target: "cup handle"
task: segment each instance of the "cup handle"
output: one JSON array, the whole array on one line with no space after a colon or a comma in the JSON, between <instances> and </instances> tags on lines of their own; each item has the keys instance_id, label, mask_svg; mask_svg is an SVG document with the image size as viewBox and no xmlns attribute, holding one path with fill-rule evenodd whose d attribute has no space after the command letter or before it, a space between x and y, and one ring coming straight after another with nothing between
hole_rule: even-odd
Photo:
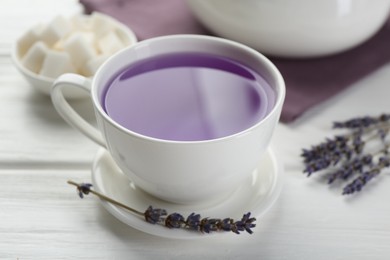
<instances>
[{"instance_id":1,"label":"cup handle","mask_svg":"<svg viewBox=\"0 0 390 260\"><path fill-rule=\"evenodd\" d=\"M68 73L60 76L54 83L51 90L51 96L52 102L55 108L65 121L85 135L87 137L101 146L106 148L105 142L100 132L79 115L69 104L64 97L63 92L64 88L77 88L82 90L86 92L91 96L91 80L80 75Z\"/></svg>"}]
</instances>

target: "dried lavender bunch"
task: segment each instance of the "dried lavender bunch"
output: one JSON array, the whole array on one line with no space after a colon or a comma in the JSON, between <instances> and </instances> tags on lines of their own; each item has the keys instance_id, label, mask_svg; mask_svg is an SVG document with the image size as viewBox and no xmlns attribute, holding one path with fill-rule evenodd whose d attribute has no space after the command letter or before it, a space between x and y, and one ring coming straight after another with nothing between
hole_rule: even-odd
<instances>
[{"instance_id":1,"label":"dried lavender bunch","mask_svg":"<svg viewBox=\"0 0 390 260\"><path fill-rule=\"evenodd\" d=\"M77 187L77 191L81 199L83 195L94 194L100 198L123 208L145 219L146 222L153 224L159 224L169 228L182 228L190 230L199 231L203 233L209 233L217 231L230 231L239 234L243 231L253 234L252 228L256 226L255 222L256 218L252 217L250 212L244 214L241 220L236 221L230 218L221 219L207 218L203 218L198 214L192 213L185 219L181 214L177 213L168 214L165 209L154 208L150 206L143 212L134 209L112 199L102 194L92 190L92 184L84 183L79 184L69 180L68 183Z\"/></svg>"},{"instance_id":2,"label":"dried lavender bunch","mask_svg":"<svg viewBox=\"0 0 390 260\"><path fill-rule=\"evenodd\" d=\"M366 128L370 126L377 125L383 123L388 123L390 120L390 114L383 114L377 117L367 116L354 118L341 122L334 122L333 124L333 128L342 128L357 129Z\"/></svg>"},{"instance_id":3,"label":"dried lavender bunch","mask_svg":"<svg viewBox=\"0 0 390 260\"><path fill-rule=\"evenodd\" d=\"M381 173L383 169L389 167L390 162L389 151L389 141L386 139L390 128L390 114L383 114L376 117L367 116L354 118L341 122L334 122L333 128L338 129L343 129L347 133L335 135L333 138L328 138L323 142L308 149L303 149L301 156L303 157L304 168L303 172L310 176L316 172L328 170L328 183L331 184L338 180L347 180L355 176L354 180L344 187L342 195L349 194L360 191L368 182ZM380 147L370 151L369 152L366 144L375 140L377 140Z\"/></svg>"}]
</instances>

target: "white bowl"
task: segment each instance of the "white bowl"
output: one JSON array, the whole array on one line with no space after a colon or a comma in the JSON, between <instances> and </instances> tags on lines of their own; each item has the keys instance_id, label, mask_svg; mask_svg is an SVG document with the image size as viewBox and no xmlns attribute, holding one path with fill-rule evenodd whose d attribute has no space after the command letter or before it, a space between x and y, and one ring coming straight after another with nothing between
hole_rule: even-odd
<instances>
[{"instance_id":1,"label":"white bowl","mask_svg":"<svg viewBox=\"0 0 390 260\"><path fill-rule=\"evenodd\" d=\"M21 57L19 48L17 43L19 39L18 38L13 46L11 55L13 62L16 67L28 82L39 92L49 96L51 91L52 85L57 78L50 78L36 73L24 67L21 61ZM112 22L118 27L116 29L124 39L127 45L133 44L137 42L137 39L133 31L125 25L116 20L109 16L104 16ZM72 99L83 98L89 95L82 90L75 88L65 90L64 97ZM81 17L87 17L87 15L80 14ZM23 33L21 37L24 35Z\"/></svg>"},{"instance_id":2,"label":"white bowl","mask_svg":"<svg viewBox=\"0 0 390 260\"><path fill-rule=\"evenodd\" d=\"M189 6L198 19L212 31L220 36L241 42L269 55L285 57L315 57L333 54L347 50L367 40L379 30L388 17L390 8L390 0L296 0L292 1L280 0L246 0L242 1L232 0L188 0Z\"/></svg>"}]
</instances>

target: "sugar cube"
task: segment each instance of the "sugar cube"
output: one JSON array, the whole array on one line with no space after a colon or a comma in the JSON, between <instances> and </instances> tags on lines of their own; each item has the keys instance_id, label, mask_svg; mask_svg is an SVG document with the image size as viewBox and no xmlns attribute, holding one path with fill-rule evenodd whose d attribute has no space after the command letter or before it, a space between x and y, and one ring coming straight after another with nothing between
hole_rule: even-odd
<instances>
[{"instance_id":1,"label":"sugar cube","mask_svg":"<svg viewBox=\"0 0 390 260\"><path fill-rule=\"evenodd\" d=\"M70 56L73 64L77 70L81 69L83 65L87 62L86 61L96 56L96 51L95 49L88 40L86 36L83 34L78 32L71 35L64 43L64 50L69 53Z\"/></svg>"},{"instance_id":2,"label":"sugar cube","mask_svg":"<svg viewBox=\"0 0 390 260\"><path fill-rule=\"evenodd\" d=\"M91 14L90 18L91 26L91 30L95 33L97 37L100 37L107 33L111 31L115 28L114 22L111 19L111 18L103 14L96 12L95 12Z\"/></svg>"},{"instance_id":3,"label":"sugar cube","mask_svg":"<svg viewBox=\"0 0 390 260\"><path fill-rule=\"evenodd\" d=\"M20 57L23 57L27 52L29 48L31 48L32 45L40 39L40 36L42 32L43 26L42 24L36 24L38 25L34 26L19 38L17 42L17 46Z\"/></svg>"},{"instance_id":4,"label":"sugar cube","mask_svg":"<svg viewBox=\"0 0 390 260\"><path fill-rule=\"evenodd\" d=\"M28 69L36 73L52 78L56 78L60 75L67 72L78 73L88 77L93 76L102 63L110 56L130 43L124 26L118 26L118 23L111 17L95 11L92 15L76 15L66 19L62 16L56 16L49 24L33 27L17 41L18 53L24 66Z\"/></svg>"},{"instance_id":5,"label":"sugar cube","mask_svg":"<svg viewBox=\"0 0 390 260\"><path fill-rule=\"evenodd\" d=\"M43 62L47 52L48 52L48 48L46 44L45 43L41 41L36 41L23 57L21 61L24 67L31 71L38 74L41 69Z\"/></svg>"},{"instance_id":6,"label":"sugar cube","mask_svg":"<svg viewBox=\"0 0 390 260\"><path fill-rule=\"evenodd\" d=\"M61 75L65 73L75 73L76 71L73 65L72 65L70 57L68 53L64 52L49 50L46 55L41 69L39 73L40 74L47 77L52 78L56 78Z\"/></svg>"},{"instance_id":7,"label":"sugar cube","mask_svg":"<svg viewBox=\"0 0 390 260\"><path fill-rule=\"evenodd\" d=\"M118 36L114 31L111 31L107 33L99 40L98 41L98 48L102 54L112 54L116 52L124 47L124 45Z\"/></svg>"},{"instance_id":8,"label":"sugar cube","mask_svg":"<svg viewBox=\"0 0 390 260\"><path fill-rule=\"evenodd\" d=\"M81 15L77 14L77 15L72 16L69 20L73 28L71 29L74 31L91 31L92 29L91 27L90 16L85 15Z\"/></svg>"},{"instance_id":9,"label":"sugar cube","mask_svg":"<svg viewBox=\"0 0 390 260\"><path fill-rule=\"evenodd\" d=\"M56 43L59 40L66 35L71 32L71 24L62 16L57 16L44 28L42 33L41 36L41 40L43 41L50 47Z\"/></svg>"},{"instance_id":10,"label":"sugar cube","mask_svg":"<svg viewBox=\"0 0 390 260\"><path fill-rule=\"evenodd\" d=\"M72 31L68 36L61 39L54 44L53 49L56 50L60 51L64 51L64 45L67 40L74 34L77 34L83 37L87 42L87 43L95 48L95 36L92 32L88 31Z\"/></svg>"},{"instance_id":11,"label":"sugar cube","mask_svg":"<svg viewBox=\"0 0 390 260\"><path fill-rule=\"evenodd\" d=\"M128 34L125 32L124 31L120 26L118 29L117 27L114 31L117 35L118 37L124 45L129 45L135 42L130 42L130 40Z\"/></svg>"}]
</instances>

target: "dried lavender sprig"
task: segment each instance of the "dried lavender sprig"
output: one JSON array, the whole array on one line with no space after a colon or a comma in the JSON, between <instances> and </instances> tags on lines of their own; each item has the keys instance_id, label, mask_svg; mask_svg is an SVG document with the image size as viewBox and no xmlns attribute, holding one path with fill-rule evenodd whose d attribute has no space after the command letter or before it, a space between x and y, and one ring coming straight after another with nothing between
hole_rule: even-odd
<instances>
[{"instance_id":1,"label":"dried lavender sprig","mask_svg":"<svg viewBox=\"0 0 390 260\"><path fill-rule=\"evenodd\" d=\"M355 193L353 192L360 191L366 184L366 183L376 176L380 174L383 169L390 166L390 157L388 157L389 151L389 144L384 142L384 147L371 154L368 154L362 157L360 161L357 159L355 166L353 164L354 170L349 172L344 173L345 180L351 175L356 172L362 174L356 178L343 189L343 195L350 194ZM374 157L375 157L381 154L383 155L379 159L377 165L372 162ZM363 169L366 165L370 168L363 172Z\"/></svg>"},{"instance_id":2,"label":"dried lavender sprig","mask_svg":"<svg viewBox=\"0 0 390 260\"><path fill-rule=\"evenodd\" d=\"M348 129L364 128L377 124L386 122L390 121L390 114L383 114L377 117L368 116L353 118L352 119L341 122L334 122L333 124L333 128L350 128Z\"/></svg>"},{"instance_id":3,"label":"dried lavender sprig","mask_svg":"<svg viewBox=\"0 0 390 260\"><path fill-rule=\"evenodd\" d=\"M327 138L325 142L320 143L319 145L313 146L309 149L304 149L301 155L304 159L304 163L307 165L315 163L318 163L319 160L331 160L329 165L333 163L333 165L337 164L342 158L346 158L348 161L352 156L354 154L360 154L365 146L365 141L362 140L363 131L358 130L351 134L343 135L336 135L333 139Z\"/></svg>"},{"instance_id":4,"label":"dried lavender sprig","mask_svg":"<svg viewBox=\"0 0 390 260\"><path fill-rule=\"evenodd\" d=\"M390 157L386 156L379 157L379 161L377 165L373 168L365 172L354 180L343 189L343 193L341 194L346 195L351 194L355 192L359 192L367 183L368 182L381 173L382 168L390 167Z\"/></svg>"},{"instance_id":5,"label":"dried lavender sprig","mask_svg":"<svg viewBox=\"0 0 390 260\"><path fill-rule=\"evenodd\" d=\"M363 146L364 146L364 142L360 141L359 142L355 142L351 145L347 145L348 139L343 136L338 136L334 139L329 139L323 143L318 146L314 146L312 150L305 150L306 154L301 156L305 157L304 161L305 165L305 169L302 171L309 176L313 173L327 168L332 165L334 166L338 164L341 160L350 160L353 155L360 153ZM327 147L324 149L317 149L320 147ZM354 140L358 140L356 137Z\"/></svg>"},{"instance_id":6,"label":"dried lavender sprig","mask_svg":"<svg viewBox=\"0 0 390 260\"><path fill-rule=\"evenodd\" d=\"M328 184L334 183L333 182L337 179L341 179L345 180L347 179L355 173L361 173L366 165L367 166L368 166L372 164L372 155L368 154L354 159L346 163L339 169L330 174L328 180Z\"/></svg>"},{"instance_id":7,"label":"dried lavender sprig","mask_svg":"<svg viewBox=\"0 0 390 260\"><path fill-rule=\"evenodd\" d=\"M183 228L191 230L199 231L203 233L210 233L216 231L230 231L239 234L243 231L253 234L252 228L256 226L255 222L256 218L252 217L250 212L244 214L241 220L235 221L230 218L221 219L205 218L202 219L199 214L192 213L185 219L180 213L173 213L168 215L166 210L155 208L149 206L145 212L141 212L93 190L92 188L92 184L84 183L79 184L72 181L68 181L69 184L76 186L80 198L83 198L83 195L93 194L104 200L121 207L145 219L146 222L153 224L159 224L171 228Z\"/></svg>"},{"instance_id":8,"label":"dried lavender sprig","mask_svg":"<svg viewBox=\"0 0 390 260\"><path fill-rule=\"evenodd\" d=\"M304 158L304 162L307 163L314 161L317 159L321 158L326 155L328 155L346 146L348 141L349 141L349 136L338 135L331 139L327 138L325 142L320 143L319 145L313 146L309 149L303 149L302 152L301 156Z\"/></svg>"}]
</instances>

